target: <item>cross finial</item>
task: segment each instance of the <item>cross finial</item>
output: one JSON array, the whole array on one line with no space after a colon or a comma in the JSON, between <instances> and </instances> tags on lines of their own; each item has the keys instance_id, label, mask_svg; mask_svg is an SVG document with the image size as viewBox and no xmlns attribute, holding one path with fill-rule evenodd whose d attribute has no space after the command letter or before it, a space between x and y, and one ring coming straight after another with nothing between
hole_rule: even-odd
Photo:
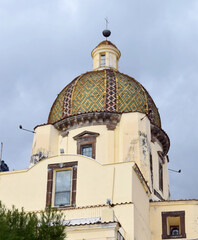
<instances>
[{"instance_id":1,"label":"cross finial","mask_svg":"<svg viewBox=\"0 0 198 240\"><path fill-rule=\"evenodd\" d=\"M108 31L108 26L109 22L107 17L105 18L106 24L106 28L103 32L103 36L106 37L106 41L108 36L109 37L111 35L111 31L109 29Z\"/></svg>"},{"instance_id":2,"label":"cross finial","mask_svg":"<svg viewBox=\"0 0 198 240\"><path fill-rule=\"evenodd\" d=\"M109 22L107 17L105 18L106 24L106 29L108 29L108 26Z\"/></svg>"}]
</instances>

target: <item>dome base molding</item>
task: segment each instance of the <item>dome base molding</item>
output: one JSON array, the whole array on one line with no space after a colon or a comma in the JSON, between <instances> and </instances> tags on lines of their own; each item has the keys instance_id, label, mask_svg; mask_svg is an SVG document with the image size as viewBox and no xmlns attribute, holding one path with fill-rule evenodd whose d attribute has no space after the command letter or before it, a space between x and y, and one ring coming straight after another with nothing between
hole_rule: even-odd
<instances>
[{"instance_id":1,"label":"dome base molding","mask_svg":"<svg viewBox=\"0 0 198 240\"><path fill-rule=\"evenodd\" d=\"M80 127L85 126L102 125L106 125L107 129L110 130L114 130L119 122L120 122L121 117L121 113L100 112L93 112L91 113L83 113L75 116L67 117L55 123L54 122L54 127L59 130L66 131Z\"/></svg>"}]
</instances>

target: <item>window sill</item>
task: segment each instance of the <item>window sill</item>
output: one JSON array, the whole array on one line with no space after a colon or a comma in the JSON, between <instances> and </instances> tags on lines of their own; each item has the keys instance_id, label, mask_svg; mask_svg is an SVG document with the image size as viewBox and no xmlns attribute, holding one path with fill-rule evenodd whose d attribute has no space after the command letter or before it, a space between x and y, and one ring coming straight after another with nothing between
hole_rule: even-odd
<instances>
[{"instance_id":1,"label":"window sill","mask_svg":"<svg viewBox=\"0 0 198 240\"><path fill-rule=\"evenodd\" d=\"M54 209L71 209L76 208L76 205L62 205L58 206L53 206Z\"/></svg>"},{"instance_id":2,"label":"window sill","mask_svg":"<svg viewBox=\"0 0 198 240\"><path fill-rule=\"evenodd\" d=\"M186 233L185 235L181 235L175 236L168 235L162 236L162 239L177 239L186 238Z\"/></svg>"}]
</instances>

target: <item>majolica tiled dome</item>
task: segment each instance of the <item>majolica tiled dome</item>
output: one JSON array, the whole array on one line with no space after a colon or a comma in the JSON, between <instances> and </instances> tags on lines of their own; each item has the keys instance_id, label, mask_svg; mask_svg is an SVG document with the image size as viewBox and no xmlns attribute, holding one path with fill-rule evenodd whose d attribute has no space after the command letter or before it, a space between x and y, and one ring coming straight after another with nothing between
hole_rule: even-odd
<instances>
[{"instance_id":1,"label":"majolica tiled dome","mask_svg":"<svg viewBox=\"0 0 198 240\"><path fill-rule=\"evenodd\" d=\"M119 113L138 112L145 113L153 124L161 128L160 116L155 104L152 99L148 93L141 84L131 77L128 76L112 69L104 69L99 71L94 71L88 72L77 77L69 84L63 89L57 97L51 109L48 120L48 123L54 123L65 118L76 115L84 113L97 112L108 112Z\"/></svg>"}]
</instances>

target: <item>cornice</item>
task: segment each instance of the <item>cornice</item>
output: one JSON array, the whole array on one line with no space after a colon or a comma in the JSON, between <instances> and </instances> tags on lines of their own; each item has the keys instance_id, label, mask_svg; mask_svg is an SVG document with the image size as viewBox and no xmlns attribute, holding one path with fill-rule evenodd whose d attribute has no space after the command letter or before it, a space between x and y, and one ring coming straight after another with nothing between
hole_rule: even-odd
<instances>
[{"instance_id":1,"label":"cornice","mask_svg":"<svg viewBox=\"0 0 198 240\"><path fill-rule=\"evenodd\" d=\"M67 117L55 123L54 122L54 127L59 130L69 130L84 126L97 125L106 125L107 129L110 130L114 130L119 122L120 122L121 114L121 113L101 112L93 112L89 113L84 113L69 117Z\"/></svg>"},{"instance_id":2,"label":"cornice","mask_svg":"<svg viewBox=\"0 0 198 240\"><path fill-rule=\"evenodd\" d=\"M155 141L155 138L159 141L162 146L163 150L164 156L168 153L170 146L170 140L168 136L165 131L155 125L151 124L151 130L152 140Z\"/></svg>"}]
</instances>

